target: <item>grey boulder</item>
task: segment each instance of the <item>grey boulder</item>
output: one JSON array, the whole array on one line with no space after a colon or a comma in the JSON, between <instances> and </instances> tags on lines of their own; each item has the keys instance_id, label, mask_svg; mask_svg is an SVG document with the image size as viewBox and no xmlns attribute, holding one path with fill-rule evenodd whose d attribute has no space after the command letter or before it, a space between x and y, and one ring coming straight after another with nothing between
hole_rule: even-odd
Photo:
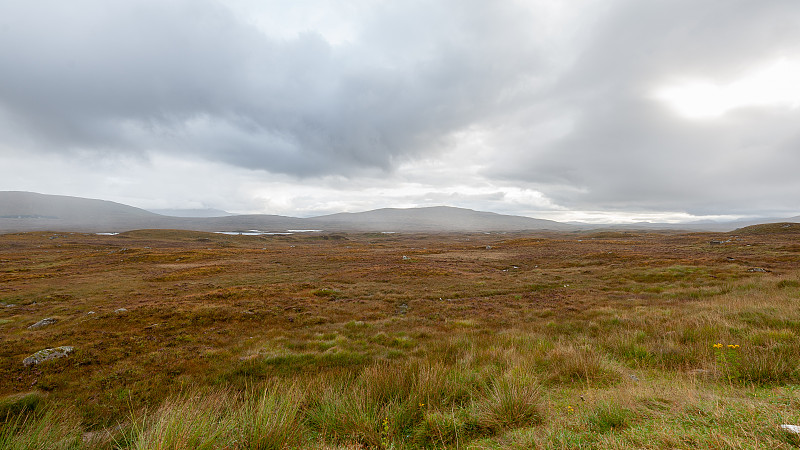
<instances>
[{"instance_id":1,"label":"grey boulder","mask_svg":"<svg viewBox=\"0 0 800 450\"><path fill-rule=\"evenodd\" d=\"M35 329L50 325L51 325L57 322L57 319L53 318L45 318L28 327L28 329Z\"/></svg>"},{"instance_id":2,"label":"grey boulder","mask_svg":"<svg viewBox=\"0 0 800 450\"><path fill-rule=\"evenodd\" d=\"M36 352L22 361L25 366L32 366L48 360L56 359L65 357L74 351L74 348L70 346L60 346L60 347L44 349Z\"/></svg>"}]
</instances>

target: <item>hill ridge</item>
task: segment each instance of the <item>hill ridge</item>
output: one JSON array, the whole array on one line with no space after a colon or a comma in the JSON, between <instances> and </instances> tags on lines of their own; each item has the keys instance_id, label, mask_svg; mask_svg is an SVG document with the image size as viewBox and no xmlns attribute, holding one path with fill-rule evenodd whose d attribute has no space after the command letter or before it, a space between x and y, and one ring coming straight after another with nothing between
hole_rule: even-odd
<instances>
[{"instance_id":1,"label":"hill ridge","mask_svg":"<svg viewBox=\"0 0 800 450\"><path fill-rule=\"evenodd\" d=\"M241 231L245 230L282 231L290 229L319 229L327 231L387 231L410 232L454 231L458 232L475 231L575 230L579 227L553 221L520 216L508 215L443 205L415 208L383 208L359 212L338 213L306 218L264 214L236 215L217 217L177 217L161 215L139 208L105 200L17 191L0 191L0 232L49 231L115 232L149 228L180 229L199 231Z\"/></svg>"}]
</instances>

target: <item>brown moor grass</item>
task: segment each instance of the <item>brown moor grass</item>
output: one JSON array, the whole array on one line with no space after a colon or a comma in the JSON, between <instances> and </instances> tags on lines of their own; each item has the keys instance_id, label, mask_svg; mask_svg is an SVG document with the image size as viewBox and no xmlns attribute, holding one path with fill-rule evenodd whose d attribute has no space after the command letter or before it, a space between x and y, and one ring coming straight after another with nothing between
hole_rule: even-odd
<instances>
[{"instance_id":1,"label":"brown moor grass","mask_svg":"<svg viewBox=\"0 0 800 450\"><path fill-rule=\"evenodd\" d=\"M658 448L737 447L790 448L798 439L777 429L779 423L800 423L800 340L800 252L796 225L765 225L727 234L606 232L562 234L316 234L288 236L234 236L165 230L143 230L108 237L73 233L33 233L0 235L0 448ZM38 350L65 345L75 347L72 355L26 368L21 360ZM35 330L27 327L48 316L58 322Z\"/></svg>"}]
</instances>

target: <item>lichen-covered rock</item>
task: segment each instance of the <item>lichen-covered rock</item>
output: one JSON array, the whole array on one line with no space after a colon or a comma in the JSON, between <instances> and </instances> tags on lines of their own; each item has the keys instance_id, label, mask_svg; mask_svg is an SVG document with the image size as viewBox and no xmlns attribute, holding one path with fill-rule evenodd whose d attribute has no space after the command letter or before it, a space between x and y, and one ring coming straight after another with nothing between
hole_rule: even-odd
<instances>
[{"instance_id":1,"label":"lichen-covered rock","mask_svg":"<svg viewBox=\"0 0 800 450\"><path fill-rule=\"evenodd\" d=\"M57 322L57 319L53 318L45 318L28 327L28 329L34 329L46 326L53 324Z\"/></svg>"},{"instance_id":2,"label":"lichen-covered rock","mask_svg":"<svg viewBox=\"0 0 800 450\"><path fill-rule=\"evenodd\" d=\"M44 349L39 351L24 359L22 363L26 366L30 366L38 364L45 361L65 357L74 351L74 348L70 346L60 346L60 347Z\"/></svg>"}]
</instances>

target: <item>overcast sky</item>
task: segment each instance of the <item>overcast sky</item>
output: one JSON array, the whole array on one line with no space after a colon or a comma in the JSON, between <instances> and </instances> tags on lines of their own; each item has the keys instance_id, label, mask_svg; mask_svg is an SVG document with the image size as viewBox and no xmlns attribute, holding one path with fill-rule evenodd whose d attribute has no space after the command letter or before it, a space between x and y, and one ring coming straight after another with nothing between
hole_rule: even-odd
<instances>
[{"instance_id":1,"label":"overcast sky","mask_svg":"<svg viewBox=\"0 0 800 450\"><path fill-rule=\"evenodd\" d=\"M389 207L446 205L559 220L613 221L722 219L756 216L788 217L800 214L800 0L424 0L114 0L4 0L0 2L0 190L20 190L112 200L144 208L215 208L235 212L306 216Z\"/></svg>"}]
</instances>

